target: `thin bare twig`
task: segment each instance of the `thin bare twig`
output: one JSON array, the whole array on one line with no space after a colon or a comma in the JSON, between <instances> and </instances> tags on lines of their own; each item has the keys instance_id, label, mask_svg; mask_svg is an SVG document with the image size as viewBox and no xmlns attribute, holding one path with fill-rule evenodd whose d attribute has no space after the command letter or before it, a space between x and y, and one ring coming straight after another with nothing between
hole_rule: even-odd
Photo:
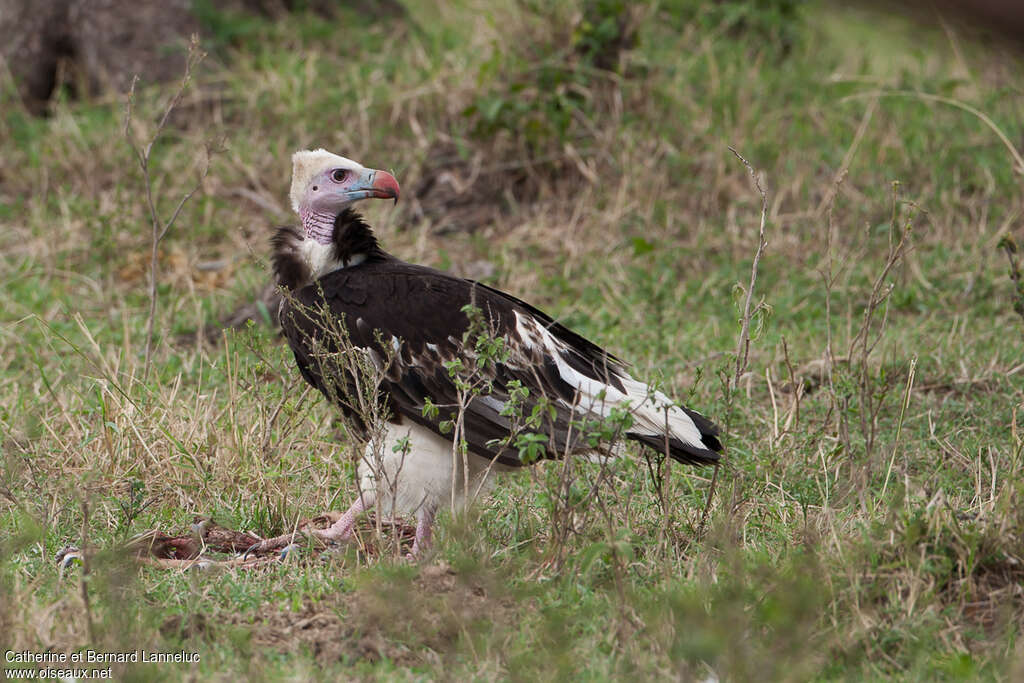
<instances>
[{"instance_id":1,"label":"thin bare twig","mask_svg":"<svg viewBox=\"0 0 1024 683\"><path fill-rule=\"evenodd\" d=\"M901 225L899 221L899 209L904 203L898 199L899 182L893 182L892 211L888 250L885 264L876 277L865 305L860 328L849 341L847 355L856 373L861 405L859 412L862 433L865 439L865 452L870 457L876 440L877 419L888 391L872 385L869 359L884 336L888 320L888 300L896 285L887 281L890 273L903 259L909 249L913 215ZM881 318L875 327L875 317L881 308ZM908 202L916 214L919 208Z\"/></svg>"},{"instance_id":2,"label":"thin bare twig","mask_svg":"<svg viewBox=\"0 0 1024 683\"><path fill-rule=\"evenodd\" d=\"M13 493L10 489L4 486L0 486L0 495L8 499L15 506L20 508L20 503Z\"/></svg>"},{"instance_id":3,"label":"thin bare twig","mask_svg":"<svg viewBox=\"0 0 1024 683\"><path fill-rule=\"evenodd\" d=\"M735 369L731 381L727 381L726 392L727 407L726 418L726 433L731 426L733 401L740 379L749 365L750 326L751 319L767 307L762 300L752 307L753 294L755 289L760 260L767 246L766 231L766 223L768 208L767 195L761 184L758 176L751 164L734 148L730 146L728 148L746 167L761 198L761 212L758 237L758 244L751 267L750 281L745 293L740 331L737 341ZM697 535L703 535L714 494L716 489L720 465L716 463Z\"/></svg>"},{"instance_id":4,"label":"thin bare twig","mask_svg":"<svg viewBox=\"0 0 1024 683\"><path fill-rule=\"evenodd\" d=\"M759 302L752 312L751 304L758 272L759 262L767 245L765 229L768 204L766 192L761 185L757 174L749 162L730 145L729 149L746 167L762 200L762 206L759 229L759 240L758 245L751 268L750 282L745 295L740 334L737 343L736 364L732 387L733 391L738 387L739 379L748 366L748 362L750 339L749 329L752 316L757 314L763 307L763 302Z\"/></svg>"},{"instance_id":5,"label":"thin bare twig","mask_svg":"<svg viewBox=\"0 0 1024 683\"><path fill-rule=\"evenodd\" d=\"M152 149L164 131L171 113L180 103L191 81L193 71L206 55L199 48L198 36L193 35L190 42L182 81L166 107L154 132L145 145L141 146L136 140L132 128L132 118L135 101L135 89L139 76L133 77L125 106L124 135L135 155L143 176L146 193L146 199L151 221L150 290L150 303L146 328L146 347L143 380L147 379L151 368L153 348L153 333L157 304L158 256L160 244L178 218L184 206L201 187L209 171L210 158L214 148L206 144L205 162L196 182L180 199L167 222L161 220L154 198L150 164Z\"/></svg>"},{"instance_id":6,"label":"thin bare twig","mask_svg":"<svg viewBox=\"0 0 1024 683\"><path fill-rule=\"evenodd\" d=\"M1014 286L1013 303L1013 307L1016 313L1024 319L1024 271L1021 266L1018 255L1019 249L1016 242L1011 237L1007 236L1000 240L997 247L1005 251L1009 261L1010 269L1009 274Z\"/></svg>"},{"instance_id":7,"label":"thin bare twig","mask_svg":"<svg viewBox=\"0 0 1024 683\"><path fill-rule=\"evenodd\" d=\"M88 589L89 577L91 566L90 549L88 544L89 518L89 510L87 502L81 501L82 516L81 535L81 558L82 566L79 585L81 597L86 618L87 633L90 643L97 644L95 626Z\"/></svg>"}]
</instances>

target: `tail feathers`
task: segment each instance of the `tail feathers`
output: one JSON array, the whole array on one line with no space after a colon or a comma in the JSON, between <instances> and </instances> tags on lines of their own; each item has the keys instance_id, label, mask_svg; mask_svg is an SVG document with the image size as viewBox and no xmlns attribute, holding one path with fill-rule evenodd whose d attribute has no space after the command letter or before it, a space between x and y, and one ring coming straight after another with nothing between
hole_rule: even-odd
<instances>
[{"instance_id":1,"label":"tail feathers","mask_svg":"<svg viewBox=\"0 0 1024 683\"><path fill-rule=\"evenodd\" d=\"M717 425L703 415L684 406L680 406L693 421L700 433L702 442L712 451L722 451L722 446L720 440L718 439L719 429Z\"/></svg>"},{"instance_id":2,"label":"tail feathers","mask_svg":"<svg viewBox=\"0 0 1024 683\"><path fill-rule=\"evenodd\" d=\"M668 444L669 456L679 462L691 465L708 465L717 463L721 457L719 452L721 445L716 437L709 435L704 438L705 448L686 443L674 437L668 437ZM665 435L654 435L629 432L626 436L645 445L658 452L664 453L666 442Z\"/></svg>"},{"instance_id":3,"label":"tail feathers","mask_svg":"<svg viewBox=\"0 0 1024 683\"><path fill-rule=\"evenodd\" d=\"M693 465L705 465L717 463L721 459L722 444L718 438L719 430L717 426L703 415L684 406L678 406L685 414L685 418L674 410L675 414L684 420L688 417L699 434L699 439L681 438L671 428L667 440L665 433L655 434L636 432L627 432L627 437L643 444L661 453L665 453L667 444L669 456L681 463ZM683 433L694 431L692 427Z\"/></svg>"}]
</instances>

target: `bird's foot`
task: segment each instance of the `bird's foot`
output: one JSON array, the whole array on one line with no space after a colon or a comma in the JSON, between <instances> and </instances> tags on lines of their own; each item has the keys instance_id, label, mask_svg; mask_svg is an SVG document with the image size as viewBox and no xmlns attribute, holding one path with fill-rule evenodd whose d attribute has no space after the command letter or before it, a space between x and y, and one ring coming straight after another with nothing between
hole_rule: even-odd
<instances>
[{"instance_id":1,"label":"bird's foot","mask_svg":"<svg viewBox=\"0 0 1024 683\"><path fill-rule=\"evenodd\" d=\"M250 555L257 555L272 551L282 550L295 544L295 541L300 535L296 533L288 533L278 536L265 539L252 545L243 552L242 557L243 561L248 559Z\"/></svg>"},{"instance_id":2,"label":"bird's foot","mask_svg":"<svg viewBox=\"0 0 1024 683\"><path fill-rule=\"evenodd\" d=\"M312 531L312 535L321 540L328 543L332 543L346 541L352 537L356 522L359 516L365 510L365 504L361 496L353 503L347 511L330 526L325 529L317 529Z\"/></svg>"},{"instance_id":3,"label":"bird's foot","mask_svg":"<svg viewBox=\"0 0 1024 683\"><path fill-rule=\"evenodd\" d=\"M358 498L351 507L326 529L305 529L302 533L296 532L288 533L263 540L249 547L242 555L243 560L254 554L259 554L271 551L275 551L294 546L298 538L306 533L328 544L346 541L352 536L357 518L366 507L362 498ZM284 557L289 553L283 552L280 557ZM334 518L330 515L326 515L330 519Z\"/></svg>"},{"instance_id":4,"label":"bird's foot","mask_svg":"<svg viewBox=\"0 0 1024 683\"><path fill-rule=\"evenodd\" d=\"M417 513L417 523L414 541L409 553L404 557L408 560L413 562L418 561L425 551L429 548L432 543L432 528L436 512L436 508L430 507L423 507Z\"/></svg>"},{"instance_id":5,"label":"bird's foot","mask_svg":"<svg viewBox=\"0 0 1024 683\"><path fill-rule=\"evenodd\" d=\"M277 552L280 559L285 559L290 553L303 547L302 538L310 536L328 545L346 540L351 537L351 533L344 535L327 535L328 530L321 530L317 529L296 533L290 533L263 540L251 546L243 553L242 558L244 560L253 555L259 555L270 552Z\"/></svg>"},{"instance_id":6,"label":"bird's foot","mask_svg":"<svg viewBox=\"0 0 1024 683\"><path fill-rule=\"evenodd\" d=\"M354 520L353 523L339 527L338 523L327 529L317 529L312 531L311 535L320 540L328 544L332 544L347 541L352 538L354 529Z\"/></svg>"},{"instance_id":7,"label":"bird's foot","mask_svg":"<svg viewBox=\"0 0 1024 683\"><path fill-rule=\"evenodd\" d=\"M418 540L414 540L413 545L408 552L404 553L402 559L411 564L415 564L421 560L424 553L425 548L420 547Z\"/></svg>"}]
</instances>

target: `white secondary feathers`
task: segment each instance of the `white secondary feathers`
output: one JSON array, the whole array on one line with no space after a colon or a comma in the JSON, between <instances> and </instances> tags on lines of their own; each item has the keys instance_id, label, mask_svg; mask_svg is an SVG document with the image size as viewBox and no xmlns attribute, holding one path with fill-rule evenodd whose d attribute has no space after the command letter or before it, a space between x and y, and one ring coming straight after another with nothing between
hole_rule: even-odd
<instances>
[{"instance_id":1,"label":"white secondary feathers","mask_svg":"<svg viewBox=\"0 0 1024 683\"><path fill-rule=\"evenodd\" d=\"M304 195L309 184L318 174L330 168L343 168L355 171L365 170L362 165L354 161L327 151L321 148L316 150L304 150L295 152L292 157L293 165L292 181L290 193L290 197L293 210L298 213L301 200Z\"/></svg>"},{"instance_id":2,"label":"white secondary feathers","mask_svg":"<svg viewBox=\"0 0 1024 683\"><path fill-rule=\"evenodd\" d=\"M664 394L635 379L619 368L609 368L620 380L625 391L586 376L577 371L565 360L566 346L552 335L544 326L528 315L515 311L517 332L528 346L540 345L556 363L560 377L578 392L576 409L581 412L590 412L606 417L613 408L620 407L627 403L635 422L629 431L647 435L664 435L667 426L669 435L696 448L706 449L699 430L691 418Z\"/></svg>"}]
</instances>

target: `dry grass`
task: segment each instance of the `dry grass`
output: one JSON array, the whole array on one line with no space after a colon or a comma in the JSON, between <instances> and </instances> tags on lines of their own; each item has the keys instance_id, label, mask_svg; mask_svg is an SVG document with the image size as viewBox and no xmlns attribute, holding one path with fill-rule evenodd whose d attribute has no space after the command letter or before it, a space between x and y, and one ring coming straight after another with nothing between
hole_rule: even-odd
<instances>
[{"instance_id":1,"label":"dry grass","mask_svg":"<svg viewBox=\"0 0 1024 683\"><path fill-rule=\"evenodd\" d=\"M788 53L775 48L773 23L732 26L713 10L645 6L627 16L638 43L617 45L615 69L598 68L585 48L587 3L569 3L538 18L516 3L493 12L472 4L411 8L409 19L370 25L341 42L309 17L280 22L210 58L178 105L150 158L156 213L170 215L204 163L193 154L210 138L226 145L160 247L152 374L145 374L151 217L132 151L121 136L121 102L59 103L48 120L13 110L0 121L0 552L0 642L13 649L200 649L198 668L123 668L114 674L278 678L307 675L554 679L586 662L586 675L734 679L1013 677L1024 666L1014 644L1024 605L1021 593L1024 376L1015 288L998 243L1021 238L1024 197L1011 148L1020 135L1020 57L941 31L911 33L895 19L811 6ZM186 530L197 513L266 537L354 495L350 442L331 409L299 380L287 349L262 325L226 333L213 345L177 341L245 301L265 283L269 227L290 219L284 202L290 151L320 145L396 173L411 201L365 208L389 250L404 258L478 276L535 303L635 364L636 372L713 417L730 414L726 464L701 529L711 472L669 468L660 498L640 458L577 472L574 488L555 464L514 477L471 520L443 519L436 557L414 569L347 550L323 560L310 557L256 571L168 572L130 564L111 550L140 530ZM749 283L761 204L730 144L764 175L768 242L756 281L773 314L750 328L749 359L734 383L745 302L735 283ZM149 138L174 89L139 89L133 116L140 140ZM51 557L63 545L87 542L88 572L59 578ZM863 61L862 35L889 61Z\"/></svg>"}]
</instances>

